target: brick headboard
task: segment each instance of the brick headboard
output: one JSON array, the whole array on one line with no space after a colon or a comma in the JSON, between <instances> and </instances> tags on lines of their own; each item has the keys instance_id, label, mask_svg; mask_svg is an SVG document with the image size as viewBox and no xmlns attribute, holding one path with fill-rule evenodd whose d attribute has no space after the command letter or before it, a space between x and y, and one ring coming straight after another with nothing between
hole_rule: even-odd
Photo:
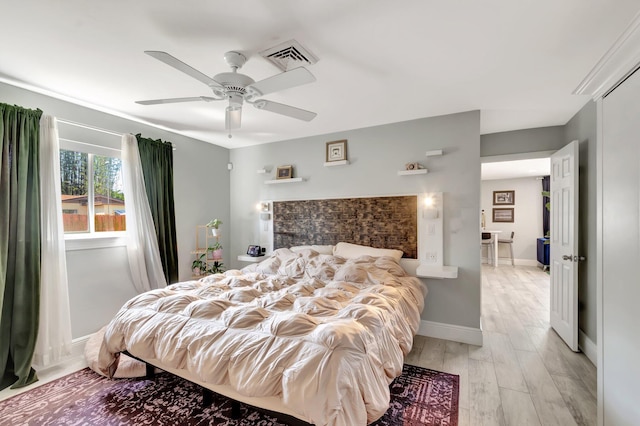
<instances>
[{"instance_id":1,"label":"brick headboard","mask_svg":"<svg viewBox=\"0 0 640 426\"><path fill-rule=\"evenodd\" d=\"M402 250L405 258L417 258L417 196L404 196L288 201L273 201L274 249L293 246L314 244L323 245L336 244L340 241L380 248L389 248Z\"/></svg>"}]
</instances>

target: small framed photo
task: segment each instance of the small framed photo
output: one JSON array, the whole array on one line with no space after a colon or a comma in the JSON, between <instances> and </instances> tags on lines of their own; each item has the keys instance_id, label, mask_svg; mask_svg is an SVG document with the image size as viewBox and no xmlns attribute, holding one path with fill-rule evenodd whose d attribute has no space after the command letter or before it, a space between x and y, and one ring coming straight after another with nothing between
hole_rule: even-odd
<instances>
[{"instance_id":1,"label":"small framed photo","mask_svg":"<svg viewBox=\"0 0 640 426\"><path fill-rule=\"evenodd\" d=\"M292 171L293 167L291 165L288 165L284 166L278 166L277 169L276 175L276 179L288 179L292 178Z\"/></svg>"},{"instance_id":2,"label":"small framed photo","mask_svg":"<svg viewBox=\"0 0 640 426\"><path fill-rule=\"evenodd\" d=\"M515 190L506 190L504 191L493 191L493 205L515 205Z\"/></svg>"},{"instance_id":3,"label":"small framed photo","mask_svg":"<svg viewBox=\"0 0 640 426\"><path fill-rule=\"evenodd\" d=\"M326 162L342 161L347 160L347 140L339 140L339 141L326 142Z\"/></svg>"},{"instance_id":4,"label":"small framed photo","mask_svg":"<svg viewBox=\"0 0 640 426\"><path fill-rule=\"evenodd\" d=\"M492 216L493 222L514 223L514 208L493 208L493 218Z\"/></svg>"}]
</instances>

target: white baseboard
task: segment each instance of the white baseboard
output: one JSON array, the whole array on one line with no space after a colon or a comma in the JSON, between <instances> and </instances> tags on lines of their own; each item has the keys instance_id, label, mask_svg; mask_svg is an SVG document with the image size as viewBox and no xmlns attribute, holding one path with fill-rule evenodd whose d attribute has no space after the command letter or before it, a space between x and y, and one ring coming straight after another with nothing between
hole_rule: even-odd
<instances>
[{"instance_id":1,"label":"white baseboard","mask_svg":"<svg viewBox=\"0 0 640 426\"><path fill-rule=\"evenodd\" d=\"M537 260L531 259L519 259L515 258L514 261L515 266L538 266L539 264ZM499 265L506 265L511 266L511 262L510 258L504 258L500 257L499 260ZM486 257L481 257L481 263L485 264L489 263Z\"/></svg>"},{"instance_id":2,"label":"white baseboard","mask_svg":"<svg viewBox=\"0 0 640 426\"><path fill-rule=\"evenodd\" d=\"M87 342L92 335L87 335L82 337L74 339L72 341L71 353L71 357L85 356L84 355L84 349Z\"/></svg>"},{"instance_id":3,"label":"white baseboard","mask_svg":"<svg viewBox=\"0 0 640 426\"><path fill-rule=\"evenodd\" d=\"M483 337L481 329L429 321L421 320L417 334L423 336L431 337L479 346L483 346Z\"/></svg>"},{"instance_id":4,"label":"white baseboard","mask_svg":"<svg viewBox=\"0 0 640 426\"><path fill-rule=\"evenodd\" d=\"M581 330L579 330L578 343L579 348L586 356L592 363L593 365L597 367L597 345Z\"/></svg>"},{"instance_id":5,"label":"white baseboard","mask_svg":"<svg viewBox=\"0 0 640 426\"><path fill-rule=\"evenodd\" d=\"M88 340L92 335L88 335L79 338L73 339L71 345L71 350L69 355L65 356L51 364L46 366L41 366L34 362L33 367L38 371L58 370L60 366L68 363L77 361L84 358L84 349L86 344Z\"/></svg>"}]
</instances>

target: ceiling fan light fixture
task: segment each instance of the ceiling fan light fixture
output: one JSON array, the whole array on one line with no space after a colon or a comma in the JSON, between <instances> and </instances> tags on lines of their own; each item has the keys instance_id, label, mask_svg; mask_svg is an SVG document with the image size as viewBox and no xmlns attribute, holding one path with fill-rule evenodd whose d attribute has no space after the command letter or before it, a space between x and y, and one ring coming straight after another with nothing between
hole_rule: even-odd
<instances>
[{"instance_id":1,"label":"ceiling fan light fixture","mask_svg":"<svg viewBox=\"0 0 640 426\"><path fill-rule=\"evenodd\" d=\"M231 106L226 107L225 116L225 130L237 129L241 127L241 120L242 108L237 106L233 106L229 105Z\"/></svg>"}]
</instances>

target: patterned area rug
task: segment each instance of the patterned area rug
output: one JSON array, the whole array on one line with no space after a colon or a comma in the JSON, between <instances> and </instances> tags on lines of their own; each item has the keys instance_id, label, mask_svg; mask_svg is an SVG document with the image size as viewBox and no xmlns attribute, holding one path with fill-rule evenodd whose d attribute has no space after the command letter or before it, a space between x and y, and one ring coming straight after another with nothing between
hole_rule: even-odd
<instances>
[{"instance_id":1,"label":"patterned area rug","mask_svg":"<svg viewBox=\"0 0 640 426\"><path fill-rule=\"evenodd\" d=\"M214 395L213 404L208 407L202 407L202 392L199 386L167 373L158 374L153 380L141 379L125 379L109 380L87 368L6 400L0 403L0 425L159 425L278 426L285 425L274 418L250 406L241 404L241 418L237 420L231 419L231 402L225 397ZM390 385L391 393L390 407L384 416L372 424L377 426L458 425L458 411L459 376L413 366L405 365L402 376L398 378Z\"/></svg>"}]
</instances>

